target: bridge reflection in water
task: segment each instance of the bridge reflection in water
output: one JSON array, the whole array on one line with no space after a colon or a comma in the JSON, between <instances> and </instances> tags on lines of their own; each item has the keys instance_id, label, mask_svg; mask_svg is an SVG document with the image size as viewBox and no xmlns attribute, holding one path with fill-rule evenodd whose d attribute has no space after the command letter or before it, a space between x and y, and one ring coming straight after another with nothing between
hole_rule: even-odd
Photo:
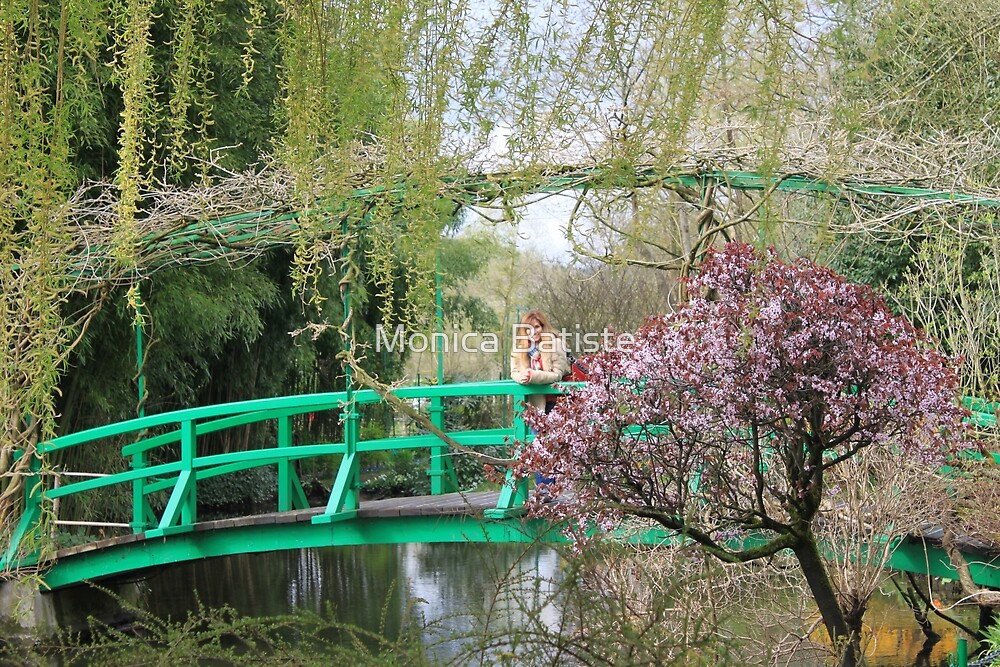
<instances>
[{"instance_id":1,"label":"bridge reflection in water","mask_svg":"<svg viewBox=\"0 0 1000 667\"><path fill-rule=\"evenodd\" d=\"M209 609L228 605L246 617L279 616L303 611L323 614L328 605L338 621L395 638L405 624L425 628L421 635L433 664L451 659L464 647L468 648L480 614L488 613L500 627L525 625L524 608L537 608L539 619L553 630L559 626L562 611L548 603L549 595L560 579L558 551L544 545L492 544L392 544L233 555L207 561L192 561L159 568L137 584L140 594L131 604L160 618L180 621L201 605ZM74 588L58 591L55 595L72 595ZM131 586L122 584L112 590L125 591Z\"/></svg>"}]
</instances>

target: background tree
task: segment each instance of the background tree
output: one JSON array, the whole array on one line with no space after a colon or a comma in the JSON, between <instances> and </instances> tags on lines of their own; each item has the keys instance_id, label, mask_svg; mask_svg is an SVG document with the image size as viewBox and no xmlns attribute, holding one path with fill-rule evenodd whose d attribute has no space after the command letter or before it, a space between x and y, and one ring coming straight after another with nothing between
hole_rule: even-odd
<instances>
[{"instance_id":1,"label":"background tree","mask_svg":"<svg viewBox=\"0 0 1000 667\"><path fill-rule=\"evenodd\" d=\"M671 296L676 293L665 273L639 267L611 266L591 259L572 265L546 263L539 266L532 276L533 282L527 302L549 314L558 327L565 330L569 336L567 340L574 355L597 352L585 343L584 335L601 334L607 330L618 332L635 330L650 314L666 312L672 309Z\"/></svg>"},{"instance_id":2,"label":"background tree","mask_svg":"<svg viewBox=\"0 0 1000 667\"><path fill-rule=\"evenodd\" d=\"M966 146L961 152L962 170L979 186L994 184L1000 174L996 112L1000 94L995 77L1000 65L997 36L985 27L1000 21L1000 7L991 1L853 0L839 5L836 26L830 33L835 64L831 68L830 89L845 125L858 134L882 131L900 143L923 146L959 138ZM863 224L816 254L847 276L887 291L892 306L934 337L946 352L963 357L963 389L973 395L996 396L997 387L998 326L992 318L999 295L996 277L1000 270L995 231L995 215L984 210L958 211L945 207L930 207L887 225Z\"/></svg>"},{"instance_id":3,"label":"background tree","mask_svg":"<svg viewBox=\"0 0 1000 667\"><path fill-rule=\"evenodd\" d=\"M545 419L536 413L528 420L540 434L521 456L520 472L541 471L556 478L554 492L573 489L564 502L536 507L536 513L586 524L592 518L609 530L625 515L643 517L681 534L724 562L746 562L790 549L798 561L830 636L844 651L844 664L856 661L861 624L838 597L818 544L815 523L827 494L826 479L843 462L871 447L896 448L932 467L962 444L962 409L956 404L957 376L948 359L929 348L922 334L892 312L869 288L850 284L835 274L804 260L788 265L741 244L731 244L708 259L691 283L692 299L675 315L660 318L639 330L634 350L613 349L595 360L591 384L566 399Z\"/></svg>"}]
</instances>

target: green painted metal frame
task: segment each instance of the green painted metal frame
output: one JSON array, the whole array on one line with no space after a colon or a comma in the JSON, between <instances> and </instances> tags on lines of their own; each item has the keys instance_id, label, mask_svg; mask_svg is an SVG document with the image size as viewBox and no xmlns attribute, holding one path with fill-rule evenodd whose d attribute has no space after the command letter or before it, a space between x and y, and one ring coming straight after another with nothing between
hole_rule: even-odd
<instances>
[{"instance_id":1,"label":"green painted metal frame","mask_svg":"<svg viewBox=\"0 0 1000 667\"><path fill-rule=\"evenodd\" d=\"M314 519L314 523L330 523L355 518L360 501L361 480L360 475L360 459L356 450L360 432L360 415L357 410L356 390L354 384L352 368L345 363L344 367L345 381L345 389L340 418L343 427L344 441L344 453L332 487L331 494L324 513ZM347 334L346 344L353 347L354 336L350 282L342 282L343 321L349 323L350 330ZM346 278L350 254L350 249L345 245L342 251L342 281ZM341 232L346 239L349 232L349 220L345 217L341 222Z\"/></svg>"},{"instance_id":2,"label":"green painted metal frame","mask_svg":"<svg viewBox=\"0 0 1000 667\"><path fill-rule=\"evenodd\" d=\"M505 476L505 481L495 509L485 511L486 517L492 519L503 519L515 517L523 513L524 504L527 499L528 488L525 480L515 480L512 471L508 470ZM524 401L514 403L513 410L514 438L515 442L527 442L530 434L526 424L523 420Z\"/></svg>"},{"instance_id":3,"label":"green painted metal frame","mask_svg":"<svg viewBox=\"0 0 1000 667\"><path fill-rule=\"evenodd\" d=\"M31 549L31 542L38 537L36 529L40 524L42 511L42 491L40 479L33 479L26 484L25 506L18 523L13 532L9 543L0 561L0 569L7 563L14 563L34 557L32 553L22 553L22 550ZM37 476L41 468L41 460L38 456L29 463L29 474Z\"/></svg>"},{"instance_id":4,"label":"green painted metal frame","mask_svg":"<svg viewBox=\"0 0 1000 667\"><path fill-rule=\"evenodd\" d=\"M432 494L436 495L458 490L459 486L456 472L448 448L444 446L436 446L431 449L429 474ZM437 254L435 272L435 329L438 334L443 334L444 320L443 295L441 279L440 252ZM445 410L442 397L432 397L428 410L432 424L443 431L445 427ZM444 385L444 351L442 346L438 346L436 353L436 384Z\"/></svg>"},{"instance_id":5,"label":"green painted metal frame","mask_svg":"<svg viewBox=\"0 0 1000 667\"><path fill-rule=\"evenodd\" d=\"M130 469L104 477L93 478L44 489L39 458L33 461L29 473L40 477L29 485L25 510L0 563L0 567L37 564L37 554L23 553L42 538L36 534L46 502L124 484L132 487L132 532L146 537L139 542L88 552L58 561L45 575L47 584L54 587L179 560L250 551L379 542L516 541L562 539L557 533L522 518L529 481L508 476L496 506L481 518L429 517L363 519L356 517L360 499L357 494L358 457L365 452L410 449L445 450L439 438L426 434L362 441L357 426L357 406L382 401L372 390L292 396L194 408L130 420L56 438L38 446L39 457L109 439L139 438L120 447ZM293 464L300 459L338 456L342 457L325 510L303 524L277 529L254 527L251 540L246 529L197 531L197 491L199 482L223 474L263 466L277 466L277 511L282 512L310 507ZM401 399L443 400L451 397L510 396L514 405L512 426L448 434L465 447L479 447L527 442L531 436L522 418L524 397L530 393L559 393L558 387L525 386L509 381L400 388L393 392ZM198 437L226 429L271 421L275 422L275 447L213 455L198 455ZM338 409L346 417L343 442L296 445L293 419L298 414ZM942 550L907 540L899 546L890 566L949 578L956 575ZM967 556L974 577L979 584L1000 587L1000 566ZM995 425L998 404L966 398L976 424ZM165 509L157 516L149 501L150 494L168 492ZM657 543L665 538L661 531L651 531L638 540ZM154 463L153 452L163 459L163 451L175 454L167 461Z\"/></svg>"},{"instance_id":6,"label":"green painted metal frame","mask_svg":"<svg viewBox=\"0 0 1000 667\"><path fill-rule=\"evenodd\" d=\"M272 398L196 408L138 418L56 438L38 446L40 457L98 442L137 439L121 446L121 455L129 464L129 469L107 476L87 479L44 490L41 477L32 485L21 521L0 563L0 567L33 565L38 555L21 553L38 527L43 503L125 484L132 488L132 533L143 533L147 541L157 537L176 537L196 532L198 482L217 476L261 466L277 466L277 511L306 509L310 506L294 467L294 461L317 457L341 456L325 511L312 518L311 525L345 523L356 518L360 500L359 457L366 452L426 449L439 454L429 457L432 480L444 470L439 457L448 456L448 449L437 436L426 434L361 441L358 406L382 401L375 391L351 389L343 392ZM448 435L464 447L513 446L514 439L528 437L521 416L521 406L528 393L559 393L556 387L528 387L509 381L490 382L401 388L394 392L400 399L429 399L437 409L432 418L444 424L445 398L477 396L510 396L517 406L512 427L453 432ZM211 433L263 422L275 422L275 447L214 455L199 455L197 439ZM293 422L295 415L339 409L344 425L342 442L296 445ZM526 498L528 480L510 481L515 490L506 494L502 510L511 510ZM439 541L432 532L421 532L417 521L418 529L395 534L398 541ZM163 510L158 516L149 501L150 495L163 492L169 495ZM435 484L431 493L440 494L449 490L445 484ZM100 569L88 566L89 577L101 577ZM229 554L242 548L234 541ZM32 468L36 475L41 468L37 460Z\"/></svg>"},{"instance_id":7,"label":"green painted metal frame","mask_svg":"<svg viewBox=\"0 0 1000 667\"><path fill-rule=\"evenodd\" d=\"M825 194L844 199L859 197L890 197L989 208L1000 208L1000 198L899 184L884 184L813 177L806 175L727 170L662 169L650 165L624 169L610 166L556 168L541 174L483 173L440 177L439 196L467 206L495 201L511 191L523 195L556 193L597 188L634 188L655 187L700 189L712 184L748 191L800 192L807 194ZM404 181L395 185L359 188L346 195L326 202L308 212L288 209L269 209L236 213L207 221L199 219L170 232L145 239L147 253L158 258L141 265L146 269L155 269L180 257L196 259L218 258L219 247L236 247L251 242L257 247L272 247L285 244L300 231L299 218L320 211L344 224L351 218L363 217L360 211L369 210L376 199L387 198L402 205L410 188ZM105 280L103 268L92 259L104 250L87 246L79 249L81 258L72 275L86 279Z\"/></svg>"},{"instance_id":8,"label":"green painted metal frame","mask_svg":"<svg viewBox=\"0 0 1000 667\"><path fill-rule=\"evenodd\" d=\"M946 551L940 546L913 538L906 538L896 545L887 565L893 569L949 579L958 580L958 575ZM977 585L1000 589L1000 558L987 558L974 552L965 551L962 555L968 565L973 580Z\"/></svg>"}]
</instances>

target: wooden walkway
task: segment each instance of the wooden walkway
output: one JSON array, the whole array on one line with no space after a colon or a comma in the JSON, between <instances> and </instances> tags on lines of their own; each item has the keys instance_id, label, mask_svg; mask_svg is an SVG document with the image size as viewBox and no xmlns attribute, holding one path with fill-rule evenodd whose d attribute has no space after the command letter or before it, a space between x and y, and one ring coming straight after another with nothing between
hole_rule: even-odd
<instances>
[{"instance_id":1,"label":"wooden walkway","mask_svg":"<svg viewBox=\"0 0 1000 667\"><path fill-rule=\"evenodd\" d=\"M358 511L357 519L428 516L481 516L486 509L495 507L500 494L499 490L468 493L454 493L431 496L406 497L364 501ZM324 512L322 506L307 509L211 520L194 524L194 532L304 522L311 522L312 518ZM79 554L146 540L145 532L102 539L91 543L60 549L55 554L54 560Z\"/></svg>"}]
</instances>

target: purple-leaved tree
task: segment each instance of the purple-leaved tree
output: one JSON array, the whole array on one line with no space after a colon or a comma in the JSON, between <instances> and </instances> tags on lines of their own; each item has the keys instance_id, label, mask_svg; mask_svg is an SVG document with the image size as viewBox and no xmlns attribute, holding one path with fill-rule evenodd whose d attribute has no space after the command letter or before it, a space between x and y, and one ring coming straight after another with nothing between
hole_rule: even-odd
<instances>
[{"instance_id":1,"label":"purple-leaved tree","mask_svg":"<svg viewBox=\"0 0 1000 667\"><path fill-rule=\"evenodd\" d=\"M831 638L843 651L843 665L856 663L861 619L847 618L838 600L816 538L813 525L824 497L824 473L868 447L894 448L933 467L965 443L954 361L933 350L921 331L895 315L869 287L852 284L831 271L806 260L787 263L735 242L709 256L689 283L690 301L675 314L651 319L637 333L633 348L608 350L594 358L590 384L564 398L547 417L535 412L525 417L539 435L521 452L517 474L539 471L556 479L552 492L562 495L562 503L534 504L531 511L578 526L612 528L625 516L645 517L688 537L709 553L725 562L745 562L789 549L797 559ZM737 538L750 532L759 539L743 542Z\"/></svg>"}]
</instances>

